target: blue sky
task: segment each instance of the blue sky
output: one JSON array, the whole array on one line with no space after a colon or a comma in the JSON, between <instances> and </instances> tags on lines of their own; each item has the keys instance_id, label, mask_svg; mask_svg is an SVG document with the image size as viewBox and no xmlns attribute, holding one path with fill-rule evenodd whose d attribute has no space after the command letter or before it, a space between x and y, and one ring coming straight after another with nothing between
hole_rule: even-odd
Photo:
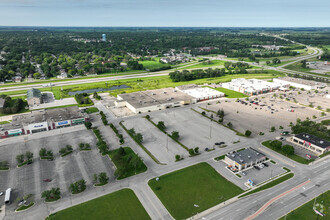
<instances>
[{"instance_id":1,"label":"blue sky","mask_svg":"<svg viewBox=\"0 0 330 220\"><path fill-rule=\"evenodd\" d=\"M163 26L198 27L299 27L330 27L330 0L216 0L0 0L0 26L149 26L154 26L159 27Z\"/></svg>"}]
</instances>

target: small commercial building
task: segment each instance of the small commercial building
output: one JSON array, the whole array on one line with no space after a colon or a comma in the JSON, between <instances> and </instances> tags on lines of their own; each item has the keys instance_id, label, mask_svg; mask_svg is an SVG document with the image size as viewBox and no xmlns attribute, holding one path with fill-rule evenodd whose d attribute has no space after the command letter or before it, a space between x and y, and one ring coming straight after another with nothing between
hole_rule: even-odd
<instances>
[{"instance_id":1,"label":"small commercial building","mask_svg":"<svg viewBox=\"0 0 330 220\"><path fill-rule=\"evenodd\" d=\"M225 96L225 94L219 91L206 87L202 87L195 85L182 85L184 86L180 86L176 87L177 90L187 94L193 97L198 101L210 100L213 99L220 98Z\"/></svg>"},{"instance_id":2,"label":"small commercial building","mask_svg":"<svg viewBox=\"0 0 330 220\"><path fill-rule=\"evenodd\" d=\"M195 98L175 89L171 88L164 88L166 89L149 90L130 93L121 94L117 95L117 100L115 103L115 107L126 107L135 113L143 113L153 111L160 110L168 108L177 107L185 105L192 104L197 102L196 98Z\"/></svg>"},{"instance_id":3,"label":"small commercial building","mask_svg":"<svg viewBox=\"0 0 330 220\"><path fill-rule=\"evenodd\" d=\"M283 87L287 87L289 86L288 82L286 85L281 85L278 83L270 82L262 80L256 79L252 79L236 78L238 79L234 79L230 82L224 83L222 83L222 87L228 89L243 93L250 96L255 95L262 94L275 91L278 90L283 90Z\"/></svg>"},{"instance_id":4,"label":"small commercial building","mask_svg":"<svg viewBox=\"0 0 330 220\"><path fill-rule=\"evenodd\" d=\"M33 88L32 88L27 91L27 101L29 106L40 105L42 102L42 98L41 91L37 89Z\"/></svg>"},{"instance_id":5,"label":"small commercial building","mask_svg":"<svg viewBox=\"0 0 330 220\"><path fill-rule=\"evenodd\" d=\"M284 77L280 78L275 78L274 77L273 82L277 83L282 86L282 85L286 85L288 84L293 87L300 88L307 90L318 89L325 88L327 85L324 83L313 81L306 80L304 79L288 77Z\"/></svg>"},{"instance_id":6,"label":"small commercial building","mask_svg":"<svg viewBox=\"0 0 330 220\"><path fill-rule=\"evenodd\" d=\"M297 145L312 152L317 155L320 155L325 153L329 151L330 149L330 142L317 137L306 133L302 133L292 137L292 142Z\"/></svg>"},{"instance_id":7,"label":"small commercial building","mask_svg":"<svg viewBox=\"0 0 330 220\"><path fill-rule=\"evenodd\" d=\"M245 169L253 166L257 164L261 163L266 160L266 156L260 152L252 148L247 148L243 150L242 151L229 153L225 156L225 161L228 165L233 171L241 171Z\"/></svg>"},{"instance_id":8,"label":"small commercial building","mask_svg":"<svg viewBox=\"0 0 330 220\"><path fill-rule=\"evenodd\" d=\"M32 134L45 131L71 126L84 123L85 121L89 121L89 115L81 111L78 107L74 106L70 107L53 109L46 109L33 111L30 113L18 115L13 116L11 124L0 125L0 134L1 138L3 138L27 134Z\"/></svg>"}]
</instances>

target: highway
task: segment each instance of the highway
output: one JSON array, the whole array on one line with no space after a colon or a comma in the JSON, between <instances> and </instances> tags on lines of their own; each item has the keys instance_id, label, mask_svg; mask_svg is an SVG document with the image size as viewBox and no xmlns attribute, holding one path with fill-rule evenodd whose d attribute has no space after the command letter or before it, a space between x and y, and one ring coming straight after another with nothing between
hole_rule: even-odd
<instances>
[{"instance_id":1,"label":"highway","mask_svg":"<svg viewBox=\"0 0 330 220\"><path fill-rule=\"evenodd\" d=\"M149 77L161 76L168 75L171 71L178 70L185 67L192 66L199 62L194 61L187 65L182 66L178 66L175 68L168 70L161 71L157 72L150 72L134 74L130 74L126 75L126 74L114 76L109 76L93 78L75 80L59 82L54 82L54 87L58 87L72 85L78 85L90 83L104 82L111 81L131 79L135 79ZM316 76L313 74L290 70L283 68L294 63L303 60L320 56L324 52L320 49L312 47L307 47L312 50L314 50L312 54L290 58L291 62L275 67L243 61L232 60L228 59L221 59L225 61L236 62L242 62L265 69L278 71L286 73L307 75ZM0 92L7 92L22 91L22 94L26 93L22 90L26 90L32 88L45 88L44 85L50 82L48 80L47 83L27 84L18 85L12 86L12 85L0 87ZM207 58L215 60L217 58L214 58L199 56L203 58ZM317 77L325 78L329 78L325 76L318 76ZM204 68L197 68L200 69L206 69L210 67L206 67Z\"/></svg>"}]
</instances>

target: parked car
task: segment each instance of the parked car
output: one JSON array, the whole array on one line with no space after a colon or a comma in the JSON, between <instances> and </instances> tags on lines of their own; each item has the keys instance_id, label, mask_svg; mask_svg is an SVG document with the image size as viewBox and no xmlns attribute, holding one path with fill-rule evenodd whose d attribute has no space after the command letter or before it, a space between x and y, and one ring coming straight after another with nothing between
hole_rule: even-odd
<instances>
[{"instance_id":1,"label":"parked car","mask_svg":"<svg viewBox=\"0 0 330 220\"><path fill-rule=\"evenodd\" d=\"M1 196L4 194L1 190L0 195Z\"/></svg>"},{"instance_id":2,"label":"parked car","mask_svg":"<svg viewBox=\"0 0 330 220\"><path fill-rule=\"evenodd\" d=\"M19 206L21 206L27 202L25 200L21 200L18 205Z\"/></svg>"},{"instance_id":3,"label":"parked car","mask_svg":"<svg viewBox=\"0 0 330 220\"><path fill-rule=\"evenodd\" d=\"M265 163L261 163L266 167L270 166L269 165Z\"/></svg>"},{"instance_id":4,"label":"parked car","mask_svg":"<svg viewBox=\"0 0 330 220\"><path fill-rule=\"evenodd\" d=\"M244 171L240 173L243 174L241 175L246 176L246 173Z\"/></svg>"},{"instance_id":5,"label":"parked car","mask_svg":"<svg viewBox=\"0 0 330 220\"><path fill-rule=\"evenodd\" d=\"M261 169L257 166L254 166L255 169L259 170Z\"/></svg>"},{"instance_id":6,"label":"parked car","mask_svg":"<svg viewBox=\"0 0 330 220\"><path fill-rule=\"evenodd\" d=\"M208 151L210 150L207 148L205 148L206 153Z\"/></svg>"},{"instance_id":7,"label":"parked car","mask_svg":"<svg viewBox=\"0 0 330 220\"><path fill-rule=\"evenodd\" d=\"M259 165L258 163L259 168L261 168L261 169L265 167L261 162Z\"/></svg>"},{"instance_id":8,"label":"parked car","mask_svg":"<svg viewBox=\"0 0 330 220\"><path fill-rule=\"evenodd\" d=\"M53 180L49 179L44 179L43 182L51 182Z\"/></svg>"},{"instance_id":9,"label":"parked car","mask_svg":"<svg viewBox=\"0 0 330 220\"><path fill-rule=\"evenodd\" d=\"M220 142L219 141L220 145L225 144L225 142Z\"/></svg>"}]
</instances>

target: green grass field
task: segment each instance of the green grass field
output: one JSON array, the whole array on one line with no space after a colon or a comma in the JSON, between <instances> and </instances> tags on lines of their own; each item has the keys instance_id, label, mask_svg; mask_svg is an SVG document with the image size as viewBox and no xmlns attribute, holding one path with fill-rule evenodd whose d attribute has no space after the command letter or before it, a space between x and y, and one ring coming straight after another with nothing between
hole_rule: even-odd
<instances>
[{"instance_id":1,"label":"green grass field","mask_svg":"<svg viewBox=\"0 0 330 220\"><path fill-rule=\"evenodd\" d=\"M83 220L102 220L106 219L125 220L142 220L151 219L138 199L135 194L131 189L123 189L112 193L92 200L69 208L53 214L46 219L51 220L72 220L76 219Z\"/></svg>"},{"instance_id":2,"label":"green grass field","mask_svg":"<svg viewBox=\"0 0 330 220\"><path fill-rule=\"evenodd\" d=\"M225 93L226 97L229 98L239 98L250 97L242 93L234 91L229 89L223 88L213 88L209 87L209 88Z\"/></svg>"},{"instance_id":3,"label":"green grass field","mask_svg":"<svg viewBox=\"0 0 330 220\"><path fill-rule=\"evenodd\" d=\"M159 68L165 66L169 66L169 64L164 64L157 61L139 61L140 64L143 64L144 68L147 69L154 69Z\"/></svg>"},{"instance_id":4,"label":"green grass field","mask_svg":"<svg viewBox=\"0 0 330 220\"><path fill-rule=\"evenodd\" d=\"M330 76L324 74L314 73L310 71L314 70L309 68L304 68L302 67L300 62L295 62L297 63L294 63L290 65L283 67L286 69L297 71L308 73L312 74L317 76L330 77ZM308 61L311 61L309 58Z\"/></svg>"},{"instance_id":5,"label":"green grass field","mask_svg":"<svg viewBox=\"0 0 330 220\"><path fill-rule=\"evenodd\" d=\"M230 81L236 78L244 78L249 79L253 78L264 79L270 79L276 77L284 76L283 73L271 70L267 70L267 73L240 74L227 75L220 77L200 79L191 81L181 82L174 82L167 76L161 76L147 77L139 79L132 79L120 80L104 82L98 82L82 84L71 85L54 87L52 89L53 92L56 99L64 98L69 97L68 92L72 91L76 91L88 89L103 88L108 88L115 85L127 85L131 87L127 89L114 90L109 93L115 96L121 93L126 92L126 93L139 91L143 90L164 88L171 87L175 87L180 85L191 84L217 83ZM22 94L26 94L26 90L18 90L20 91L7 92L3 92L3 94L11 95ZM51 90L48 86L47 88L41 88L40 91L49 91Z\"/></svg>"},{"instance_id":6,"label":"green grass field","mask_svg":"<svg viewBox=\"0 0 330 220\"><path fill-rule=\"evenodd\" d=\"M316 200L313 199L295 210L289 213L286 217L283 217L279 220L309 220L316 219L323 220L329 219L330 211L330 191L327 191L316 198ZM317 204L322 204L323 206L323 211L322 213L326 215L323 217L316 214L313 209L314 201L316 205ZM320 211L320 206L318 206L317 210Z\"/></svg>"},{"instance_id":7,"label":"green grass field","mask_svg":"<svg viewBox=\"0 0 330 220\"><path fill-rule=\"evenodd\" d=\"M189 66L182 68L180 68L180 70L187 69L194 69L199 68L214 67L223 68L224 66L224 61L218 60L212 60L212 62L211 60L209 64L207 61L197 63L197 64Z\"/></svg>"},{"instance_id":8,"label":"green grass field","mask_svg":"<svg viewBox=\"0 0 330 220\"><path fill-rule=\"evenodd\" d=\"M148 183L151 188L175 219L185 219L203 211L231 198L243 192L243 190L227 180L208 164L204 162L159 177L159 182L152 178ZM195 207L194 205L198 205L200 207Z\"/></svg>"},{"instance_id":9,"label":"green grass field","mask_svg":"<svg viewBox=\"0 0 330 220\"><path fill-rule=\"evenodd\" d=\"M119 176L118 179L123 179L127 177L141 173L146 171L147 169L146 165L140 160L141 164L141 167L137 168L136 170L133 168L129 170L130 171L124 174L126 175ZM128 164L123 160L115 159L114 155L115 155L116 152L118 152L118 149L115 150L111 151L110 150L109 155L111 159L114 163L116 165L117 169L121 169ZM127 157L135 155L135 153L131 148L127 147L124 148L124 149L127 155L124 157Z\"/></svg>"}]
</instances>

